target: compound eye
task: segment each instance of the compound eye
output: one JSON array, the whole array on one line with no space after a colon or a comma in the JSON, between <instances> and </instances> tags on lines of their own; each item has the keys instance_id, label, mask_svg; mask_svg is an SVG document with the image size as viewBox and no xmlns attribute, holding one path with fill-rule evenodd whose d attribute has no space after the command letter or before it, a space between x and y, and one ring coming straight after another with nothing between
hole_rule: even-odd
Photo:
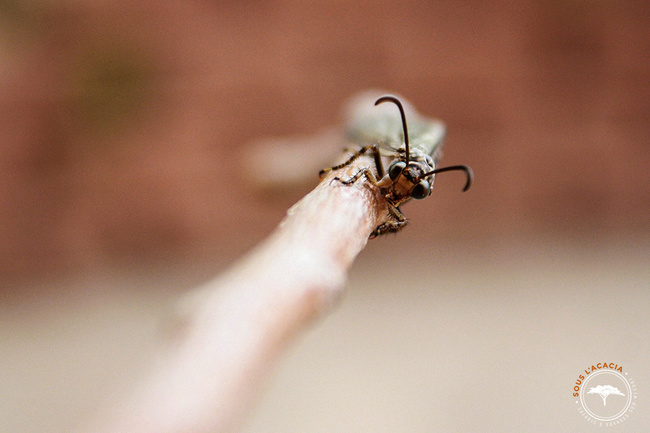
<instances>
[{"instance_id":1,"label":"compound eye","mask_svg":"<svg viewBox=\"0 0 650 433\"><path fill-rule=\"evenodd\" d=\"M421 180L412 190L411 193L411 197L415 199L423 199L430 195L430 186L429 182L425 180Z\"/></svg>"},{"instance_id":2,"label":"compound eye","mask_svg":"<svg viewBox=\"0 0 650 433\"><path fill-rule=\"evenodd\" d=\"M406 166L406 163L402 161L397 161L393 163L392 163L389 168L389 176L391 180L395 180L402 172Z\"/></svg>"}]
</instances>

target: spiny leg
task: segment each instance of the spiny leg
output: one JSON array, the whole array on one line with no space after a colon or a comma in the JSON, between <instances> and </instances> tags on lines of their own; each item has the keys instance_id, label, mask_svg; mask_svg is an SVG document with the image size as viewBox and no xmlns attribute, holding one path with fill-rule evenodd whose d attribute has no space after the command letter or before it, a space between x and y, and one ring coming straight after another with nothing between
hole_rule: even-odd
<instances>
[{"instance_id":1,"label":"spiny leg","mask_svg":"<svg viewBox=\"0 0 650 433\"><path fill-rule=\"evenodd\" d=\"M376 227L370 236L371 239L380 235L388 233L396 232L400 230L406 226L408 222L406 218L399 208L390 204L388 206L389 217L394 219L387 221Z\"/></svg>"},{"instance_id":2,"label":"spiny leg","mask_svg":"<svg viewBox=\"0 0 650 433\"><path fill-rule=\"evenodd\" d=\"M369 169L364 167L364 168L360 169L356 174L346 180L343 180L338 177L334 178L339 180L345 185L350 185L356 182L360 177L365 175L369 182L373 185L380 187L375 176Z\"/></svg>"},{"instance_id":3,"label":"spiny leg","mask_svg":"<svg viewBox=\"0 0 650 433\"><path fill-rule=\"evenodd\" d=\"M356 152L345 162L335 166L321 170L319 174L319 178L322 179L327 172L341 169L349 165L361 156L365 154L368 150L372 151L377 172L378 176L380 179L384 177L384 169L382 164L380 151L376 145L373 144L363 147Z\"/></svg>"}]
</instances>

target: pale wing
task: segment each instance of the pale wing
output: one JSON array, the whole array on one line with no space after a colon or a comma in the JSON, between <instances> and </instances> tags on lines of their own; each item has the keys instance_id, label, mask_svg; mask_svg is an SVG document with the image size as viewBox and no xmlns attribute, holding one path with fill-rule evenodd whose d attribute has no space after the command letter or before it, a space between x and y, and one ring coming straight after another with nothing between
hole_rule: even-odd
<instances>
[{"instance_id":1,"label":"pale wing","mask_svg":"<svg viewBox=\"0 0 650 433\"><path fill-rule=\"evenodd\" d=\"M397 108L388 104L374 106L374 100L370 101L374 95L369 98L365 97L361 100L357 100L350 111L350 120L346 126L346 133L348 140L360 146L374 144L386 150L394 151L404 146L403 130L401 119ZM425 153L430 155L436 160L440 157L440 153L446 132L445 124L439 120L422 118L409 104L402 100L405 109L410 145L412 150L416 148Z\"/></svg>"}]
</instances>

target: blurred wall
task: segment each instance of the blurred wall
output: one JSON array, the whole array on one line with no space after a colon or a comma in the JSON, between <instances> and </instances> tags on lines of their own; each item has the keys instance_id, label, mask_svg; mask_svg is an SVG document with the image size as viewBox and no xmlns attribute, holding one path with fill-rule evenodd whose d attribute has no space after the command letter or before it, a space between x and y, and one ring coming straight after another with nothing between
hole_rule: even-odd
<instances>
[{"instance_id":1,"label":"blurred wall","mask_svg":"<svg viewBox=\"0 0 650 433\"><path fill-rule=\"evenodd\" d=\"M275 226L287 208L317 183L317 176L291 191L259 191L246 182L246 171L257 169L246 158L252 148L247 144L259 137L311 133L340 121L339 109L349 95L372 86L402 93L423 113L446 120L449 132L443 164L469 163L476 172L476 186L464 195L453 175L437 180L435 198L404 209L414 222L404 235L425 240L435 237L512 239L530 233L591 236L646 233L649 228L650 104L650 8L645 1L463 1L459 2L265 1L106 2L91 0L50 2L35 0L0 4L0 240L0 271L8 278L92 269L108 264L234 256L254 244Z\"/></svg>"}]
</instances>

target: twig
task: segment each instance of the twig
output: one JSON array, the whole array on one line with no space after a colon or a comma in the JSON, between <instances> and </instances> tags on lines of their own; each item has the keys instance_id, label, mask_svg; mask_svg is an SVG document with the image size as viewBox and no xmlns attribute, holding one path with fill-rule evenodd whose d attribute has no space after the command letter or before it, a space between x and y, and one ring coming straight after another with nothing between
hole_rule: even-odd
<instances>
[{"instance_id":1,"label":"twig","mask_svg":"<svg viewBox=\"0 0 650 433\"><path fill-rule=\"evenodd\" d=\"M311 192L289 210L287 216L272 235L222 276L192 293L181 302L172 340L162 348L159 361L130 397L110 408L83 431L111 433L193 433L235 431L240 429L255 400L257 389L286 345L315 319L328 311L343 290L348 268L365 245L372 230L386 218L387 213L385 200L374 187L361 180L350 186L341 185L333 176L350 177L362 167L371 165L370 159L363 157L344 169L330 174Z\"/></svg>"}]
</instances>

